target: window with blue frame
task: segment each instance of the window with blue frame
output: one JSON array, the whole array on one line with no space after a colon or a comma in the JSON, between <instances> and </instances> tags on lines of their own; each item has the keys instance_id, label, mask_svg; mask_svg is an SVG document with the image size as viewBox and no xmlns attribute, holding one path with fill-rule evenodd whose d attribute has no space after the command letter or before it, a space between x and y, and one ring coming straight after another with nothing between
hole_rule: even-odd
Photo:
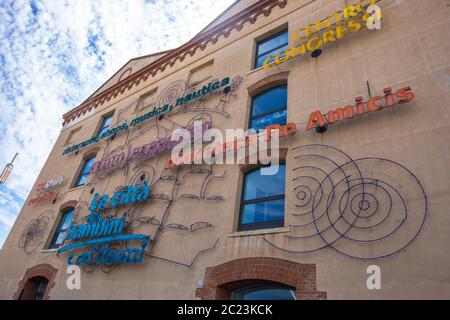
<instances>
[{"instance_id":1,"label":"window with blue frame","mask_svg":"<svg viewBox=\"0 0 450 320\"><path fill-rule=\"evenodd\" d=\"M285 189L285 165L280 163L278 173L274 175L261 175L261 168L246 173L244 179L243 193L240 211L240 217L238 227L238 231L242 231L262 229L284 227Z\"/></svg>"},{"instance_id":2,"label":"window with blue frame","mask_svg":"<svg viewBox=\"0 0 450 320\"><path fill-rule=\"evenodd\" d=\"M78 187L82 186L87 182L91 168L95 160L95 155L84 160L81 169L77 178L75 181L74 186L75 188Z\"/></svg>"},{"instance_id":3,"label":"window with blue frame","mask_svg":"<svg viewBox=\"0 0 450 320\"><path fill-rule=\"evenodd\" d=\"M105 115L107 116L102 117L102 120L101 125L98 132L98 135L101 135L106 132L111 124L113 116L112 112L111 114Z\"/></svg>"},{"instance_id":4,"label":"window with blue frame","mask_svg":"<svg viewBox=\"0 0 450 320\"><path fill-rule=\"evenodd\" d=\"M255 65L255 69L263 66L265 60L270 56L276 56L280 52L284 50L289 50L288 39L288 31L287 29L260 41L257 43L256 52Z\"/></svg>"},{"instance_id":5,"label":"window with blue frame","mask_svg":"<svg viewBox=\"0 0 450 320\"><path fill-rule=\"evenodd\" d=\"M283 85L269 89L259 94L252 99L250 122L250 128L254 129L258 131L270 125L276 124L285 125L287 122L287 86Z\"/></svg>"},{"instance_id":6,"label":"window with blue frame","mask_svg":"<svg viewBox=\"0 0 450 320\"><path fill-rule=\"evenodd\" d=\"M257 285L241 288L236 290L231 293L231 300L296 300L295 291L293 288L281 285L271 284L263 284L261 285Z\"/></svg>"},{"instance_id":7,"label":"window with blue frame","mask_svg":"<svg viewBox=\"0 0 450 320\"><path fill-rule=\"evenodd\" d=\"M50 243L49 248L49 249L53 249L58 248L63 244L65 238L66 232L69 227L74 212L74 208L69 208L71 209L67 209L63 212L57 228Z\"/></svg>"}]
</instances>

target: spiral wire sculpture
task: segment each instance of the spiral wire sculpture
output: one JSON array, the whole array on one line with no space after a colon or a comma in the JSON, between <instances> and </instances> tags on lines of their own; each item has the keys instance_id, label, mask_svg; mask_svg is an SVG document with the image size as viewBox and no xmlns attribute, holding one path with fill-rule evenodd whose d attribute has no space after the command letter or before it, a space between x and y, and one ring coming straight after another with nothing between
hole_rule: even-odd
<instances>
[{"instance_id":1,"label":"spiral wire sculpture","mask_svg":"<svg viewBox=\"0 0 450 320\"><path fill-rule=\"evenodd\" d=\"M265 241L272 246L281 250L294 253L309 253L329 248L345 256L362 260L371 260L387 258L404 250L417 239L425 224L428 208L426 193L419 179L408 169L400 163L383 158L369 157L354 159L339 149L327 145L314 144L292 148L294 160L293 177L294 209L292 215L299 223L289 225L290 232L283 235L285 241L280 241L274 235L271 240L266 236Z\"/></svg>"},{"instance_id":2,"label":"spiral wire sculpture","mask_svg":"<svg viewBox=\"0 0 450 320\"><path fill-rule=\"evenodd\" d=\"M52 210L46 210L36 218L30 221L28 225L24 229L19 239L19 248L21 248L28 254L35 250L43 241L43 238L47 229L50 220L50 216L54 215Z\"/></svg>"}]
</instances>

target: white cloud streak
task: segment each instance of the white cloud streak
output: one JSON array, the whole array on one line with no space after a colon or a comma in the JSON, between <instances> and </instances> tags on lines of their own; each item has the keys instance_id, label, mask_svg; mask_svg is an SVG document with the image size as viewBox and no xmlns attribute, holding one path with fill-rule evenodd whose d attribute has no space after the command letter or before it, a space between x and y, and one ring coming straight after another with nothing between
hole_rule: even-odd
<instances>
[{"instance_id":1,"label":"white cloud streak","mask_svg":"<svg viewBox=\"0 0 450 320\"><path fill-rule=\"evenodd\" d=\"M0 224L10 228L44 163L61 129L62 115L83 101L131 58L177 47L191 38L235 0L133 0L129 1L107 0L1 0L0 8L0 166L5 165L17 152L21 153L15 163L15 168L6 185L0 187Z\"/></svg>"}]
</instances>

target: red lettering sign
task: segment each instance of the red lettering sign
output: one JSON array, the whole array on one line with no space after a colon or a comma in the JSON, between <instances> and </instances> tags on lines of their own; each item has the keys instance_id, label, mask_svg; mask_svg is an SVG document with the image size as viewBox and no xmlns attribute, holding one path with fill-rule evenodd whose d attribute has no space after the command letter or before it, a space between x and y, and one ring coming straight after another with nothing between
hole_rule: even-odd
<instances>
[{"instance_id":1,"label":"red lettering sign","mask_svg":"<svg viewBox=\"0 0 450 320\"><path fill-rule=\"evenodd\" d=\"M394 107L395 105L405 103L411 101L415 98L415 94L412 92L410 87L401 88L394 94L392 94L392 89L389 87L384 89L384 98L380 96L376 96L371 98L366 102L363 101L363 97L357 97L355 100L356 104L354 106L350 105L330 111L325 115L319 111L315 111L311 113L306 130L310 130L316 127L323 127L327 125L332 125L338 121L342 121L353 118L358 115L363 115L369 112L375 112L387 108ZM384 100L384 105L382 102Z\"/></svg>"}]
</instances>

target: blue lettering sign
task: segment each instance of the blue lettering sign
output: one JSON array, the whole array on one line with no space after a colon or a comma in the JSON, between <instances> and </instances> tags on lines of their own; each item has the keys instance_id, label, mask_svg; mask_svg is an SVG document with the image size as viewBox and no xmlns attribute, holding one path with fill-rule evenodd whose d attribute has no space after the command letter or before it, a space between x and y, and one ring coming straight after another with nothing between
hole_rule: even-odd
<instances>
[{"instance_id":1,"label":"blue lettering sign","mask_svg":"<svg viewBox=\"0 0 450 320\"><path fill-rule=\"evenodd\" d=\"M123 234L124 230L127 213L123 213L120 218L116 218L111 214L105 217L101 212L105 210L139 202L145 201L149 198L150 188L147 182L144 183L126 187L121 191L114 194L111 198L107 195L95 195L89 208L91 212L86 218L86 223L77 225L72 222L66 231L65 240L73 242L59 249L58 253L68 252L69 256L67 259L68 264L95 266L102 265L127 264L133 264L142 262L145 249L151 238L147 235ZM110 245L124 242L125 240L128 245L124 248ZM84 247L84 251L78 255L71 251ZM140 246L135 248L129 247L132 245L140 241Z\"/></svg>"}]
</instances>

